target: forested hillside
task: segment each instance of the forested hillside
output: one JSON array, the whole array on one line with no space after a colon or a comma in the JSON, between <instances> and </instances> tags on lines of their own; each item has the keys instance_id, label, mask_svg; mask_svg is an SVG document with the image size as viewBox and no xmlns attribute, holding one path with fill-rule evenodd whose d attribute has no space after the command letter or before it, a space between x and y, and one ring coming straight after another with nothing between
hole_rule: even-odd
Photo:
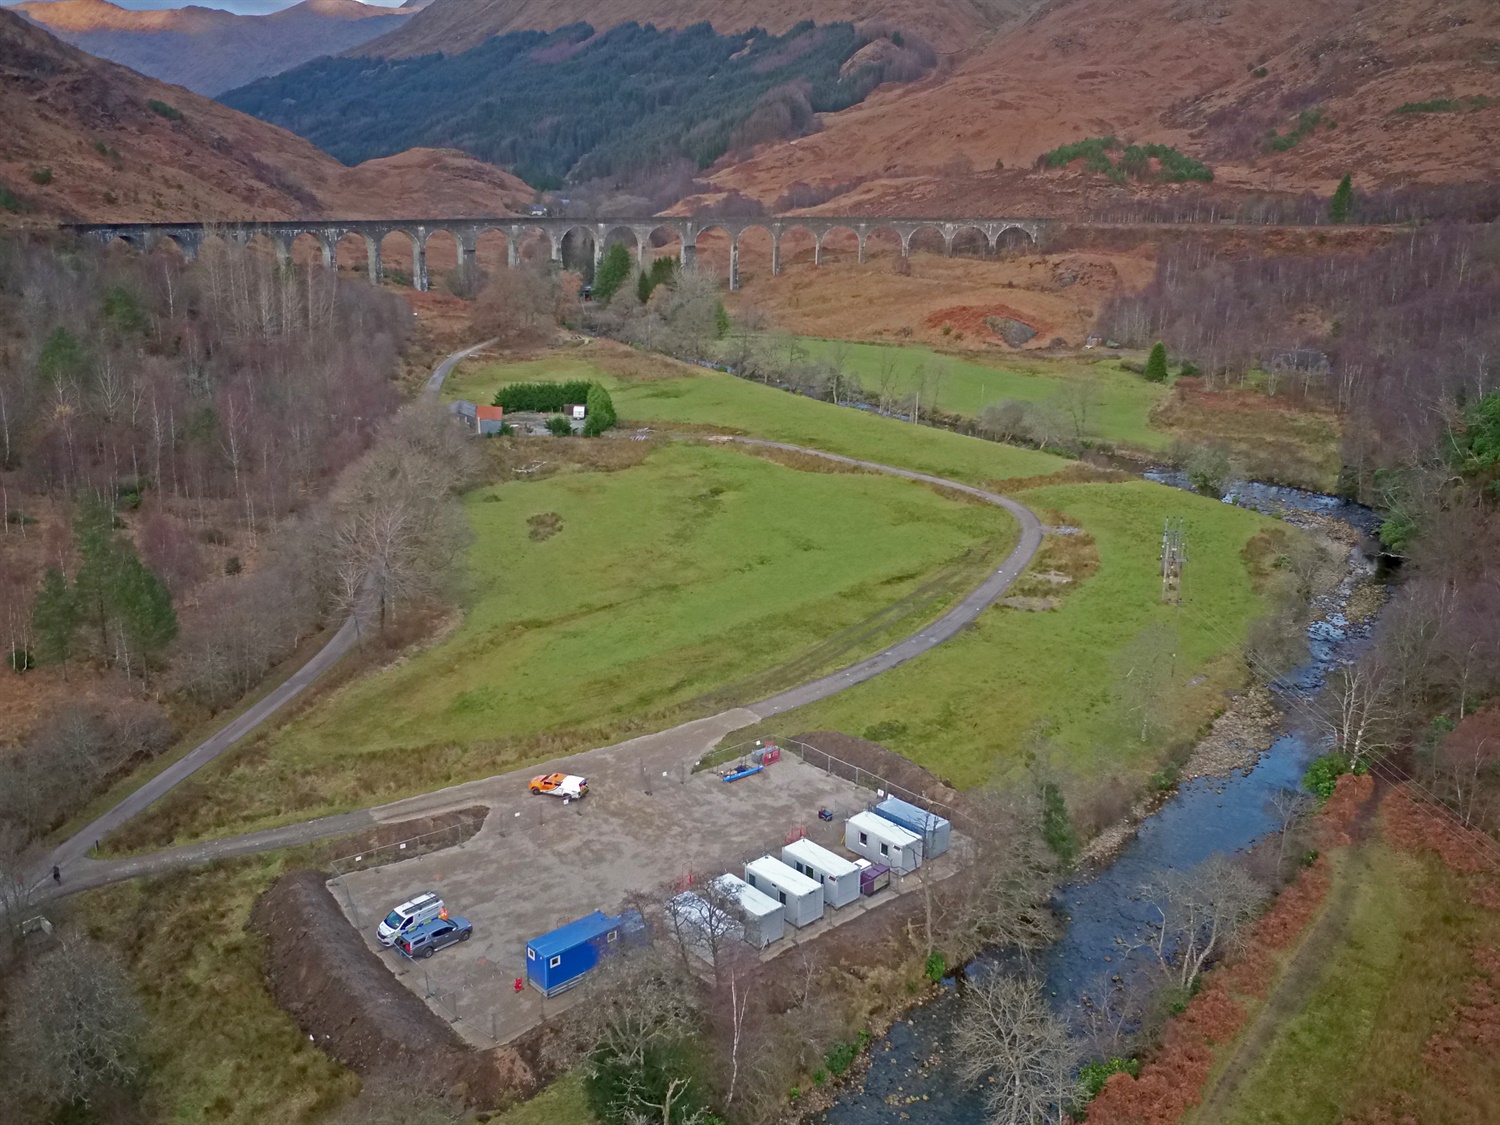
<instances>
[{"instance_id":1,"label":"forested hillside","mask_svg":"<svg viewBox=\"0 0 1500 1125\"><path fill-rule=\"evenodd\" d=\"M510 169L538 188L629 173L683 157L704 168L729 150L814 131L817 113L856 105L881 81L917 78L935 63L934 51L920 40L881 28L858 31L848 23L816 26L806 21L780 37L758 31L720 36L706 23L675 32L630 23L599 34L588 24L575 24L552 33L522 32L496 37L460 55L377 61L366 58L322 59L224 95L224 103L297 132L348 164L418 146L454 147ZM885 50L855 54L875 39L887 39Z\"/></svg>"}]
</instances>

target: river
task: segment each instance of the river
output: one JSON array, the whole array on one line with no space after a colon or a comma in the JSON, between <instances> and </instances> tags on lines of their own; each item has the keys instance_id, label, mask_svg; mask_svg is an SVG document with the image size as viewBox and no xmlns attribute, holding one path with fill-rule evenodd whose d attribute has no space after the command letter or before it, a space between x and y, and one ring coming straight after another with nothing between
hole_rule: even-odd
<instances>
[{"instance_id":1,"label":"river","mask_svg":"<svg viewBox=\"0 0 1500 1125\"><path fill-rule=\"evenodd\" d=\"M1139 892L1151 875L1162 870L1192 867L1215 853L1240 853L1279 826L1269 802L1278 791L1296 787L1318 749L1313 738L1289 725L1253 768L1225 778L1201 778L1185 783L1147 819L1108 865L1060 888L1055 907L1065 923L1061 936L1040 958L1046 981L1060 1011L1074 1009L1082 996L1109 974L1127 975L1148 965L1151 953L1137 945L1150 920L1150 909ZM957 1079L951 1069L951 1041L958 986L950 979L940 997L913 1010L873 1045L870 1067L860 1083L851 1085L817 1120L832 1125L872 1125L910 1121L978 1125L985 1120L980 1096ZM1330 667L1349 658L1368 637L1372 622L1350 625L1343 612L1355 588L1374 568L1356 548L1339 588L1315 602L1317 620L1308 630L1309 660L1272 686L1286 714L1293 714L1292 704L1318 688ZM1338 519L1369 536L1379 522L1375 512L1326 496L1251 481L1234 484L1225 500L1297 522L1299 512ZM1170 470L1152 470L1144 475L1167 485L1185 487L1186 481Z\"/></svg>"}]
</instances>

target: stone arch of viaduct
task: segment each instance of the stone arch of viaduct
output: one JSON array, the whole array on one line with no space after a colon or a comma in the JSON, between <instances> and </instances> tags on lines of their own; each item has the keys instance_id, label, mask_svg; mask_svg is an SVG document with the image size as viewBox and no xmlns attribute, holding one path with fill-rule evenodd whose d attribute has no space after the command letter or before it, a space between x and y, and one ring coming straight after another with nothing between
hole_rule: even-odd
<instances>
[{"instance_id":1,"label":"stone arch of viaduct","mask_svg":"<svg viewBox=\"0 0 1500 1125\"><path fill-rule=\"evenodd\" d=\"M492 229L506 235L510 266L518 265L520 242L529 233L540 232L549 242L551 260L561 262L564 237L577 230L591 236L596 267L610 236L623 233L633 237L637 261L643 264L652 235L659 230L673 231L680 240L682 264L695 261L698 235L714 229L727 235L730 247L729 288L739 289L739 252L741 235L750 230L764 230L771 239L773 275L780 273L782 236L800 228L814 237L814 265L822 263L824 239L836 229L852 233L857 237L859 262L865 262L869 238L878 231L891 230L899 237L901 256L909 256L913 236L925 227L935 230L943 240L945 254L951 255L958 234L977 230L993 252L1004 233L1016 229L1038 244L1047 226L1047 220L1016 218L936 219L825 217L730 219L698 219L673 217L595 219L503 217L499 218L408 220L321 220L238 223L73 224L66 228L104 246L117 239L147 252L166 240L173 240L187 258L197 257L205 238L216 235L243 247L259 234L270 239L280 260L289 261L295 239L308 234L318 240L325 266L334 265L340 240L353 233L362 237L366 247L369 279L378 285L384 278L381 244L391 233L407 236L413 248L413 287L426 292L430 283L426 259L427 242L434 234L447 233L456 240L460 267L476 254L480 236Z\"/></svg>"}]
</instances>

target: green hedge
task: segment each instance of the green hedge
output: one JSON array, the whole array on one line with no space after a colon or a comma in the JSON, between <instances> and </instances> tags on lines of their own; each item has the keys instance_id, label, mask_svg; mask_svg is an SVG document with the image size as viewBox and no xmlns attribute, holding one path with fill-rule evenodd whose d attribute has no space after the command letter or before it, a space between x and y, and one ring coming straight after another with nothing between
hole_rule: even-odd
<instances>
[{"instance_id":1,"label":"green hedge","mask_svg":"<svg viewBox=\"0 0 1500 1125\"><path fill-rule=\"evenodd\" d=\"M560 383L555 382L517 383L502 387L495 395L493 405L501 407L507 411L522 411L548 413L560 413L567 404L586 404L591 389L598 384L580 380Z\"/></svg>"}]
</instances>

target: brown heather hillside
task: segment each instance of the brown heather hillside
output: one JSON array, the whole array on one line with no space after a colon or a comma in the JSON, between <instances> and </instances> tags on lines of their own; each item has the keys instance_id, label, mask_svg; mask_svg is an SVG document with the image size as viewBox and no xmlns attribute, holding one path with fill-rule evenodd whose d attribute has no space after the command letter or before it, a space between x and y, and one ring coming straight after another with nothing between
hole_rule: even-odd
<instances>
[{"instance_id":1,"label":"brown heather hillside","mask_svg":"<svg viewBox=\"0 0 1500 1125\"><path fill-rule=\"evenodd\" d=\"M13 7L62 39L94 55L116 61L152 77L212 95L291 68L316 57L341 53L404 24L412 12L366 5L355 0L309 0L270 15L248 16L197 6L176 9L128 10L102 0L33 0Z\"/></svg>"},{"instance_id":2,"label":"brown heather hillside","mask_svg":"<svg viewBox=\"0 0 1500 1125\"><path fill-rule=\"evenodd\" d=\"M23 203L19 212L0 206L0 224L14 225L65 219L104 221L166 221L178 219L267 219L323 216L358 217L505 214L532 198L532 191L508 173L452 151L415 150L348 169L304 140L179 87L171 87L68 46L11 11L0 10L0 183ZM151 108L155 100L169 116Z\"/></svg>"},{"instance_id":3,"label":"brown heather hillside","mask_svg":"<svg viewBox=\"0 0 1500 1125\"><path fill-rule=\"evenodd\" d=\"M408 24L361 48L358 53L399 57L437 52L454 53L473 47L491 35L520 30L551 30L582 20L600 31L627 22L651 23L662 28L681 28L708 21L720 32L742 32L757 26L779 35L801 21L811 19L819 23L881 19L925 36L946 53L966 50L991 33L1012 24L1043 4L1046 0L825 0L813 5L787 0L433 0L429 7L412 18Z\"/></svg>"},{"instance_id":4,"label":"brown heather hillside","mask_svg":"<svg viewBox=\"0 0 1500 1125\"><path fill-rule=\"evenodd\" d=\"M1054 3L960 62L952 72L909 86L883 88L856 108L824 117L822 132L759 151L751 158L716 171L714 182L770 202L793 182L871 181L824 209L943 214L1000 210L1059 214L1058 188L1078 205L1110 186L1105 178L1076 172L1024 175L1042 153L1083 137L1107 135L1170 144L1211 164L1219 189L1327 192L1347 171L1365 188L1419 182L1473 182L1500 177L1500 102L1459 112L1396 114L1402 103L1484 95L1500 100L1500 5L1490 0L1072 0ZM1308 108L1321 110L1323 122L1286 152L1268 150L1267 131L1289 132Z\"/></svg>"}]
</instances>

